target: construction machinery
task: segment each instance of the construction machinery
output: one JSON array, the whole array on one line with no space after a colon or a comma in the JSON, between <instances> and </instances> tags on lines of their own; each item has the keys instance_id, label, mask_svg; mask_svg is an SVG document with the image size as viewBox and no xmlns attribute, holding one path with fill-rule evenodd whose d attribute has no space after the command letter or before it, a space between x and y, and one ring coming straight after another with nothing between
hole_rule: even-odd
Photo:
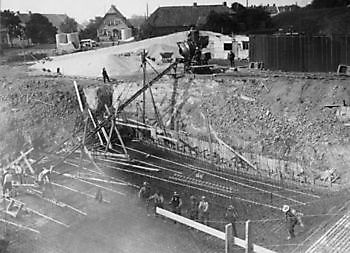
<instances>
[{"instance_id":1,"label":"construction machinery","mask_svg":"<svg viewBox=\"0 0 350 253\"><path fill-rule=\"evenodd\" d=\"M206 73L210 72L212 65L208 65L208 62L211 58L211 53L206 48L209 43L209 36L200 36L199 31L192 29L189 32L188 37L186 41L176 42L179 48L179 52L182 57L183 55L183 60L185 72L202 73L202 72Z\"/></svg>"}]
</instances>

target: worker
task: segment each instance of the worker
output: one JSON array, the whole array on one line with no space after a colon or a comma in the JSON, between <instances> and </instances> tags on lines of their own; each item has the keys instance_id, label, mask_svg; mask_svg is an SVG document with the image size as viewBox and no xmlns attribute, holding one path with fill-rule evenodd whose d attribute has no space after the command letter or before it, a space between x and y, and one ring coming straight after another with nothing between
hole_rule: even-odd
<instances>
[{"instance_id":1,"label":"worker","mask_svg":"<svg viewBox=\"0 0 350 253\"><path fill-rule=\"evenodd\" d=\"M9 168L7 168L3 170L2 180L3 192L3 196L6 197L10 197L12 189L12 174Z\"/></svg>"},{"instance_id":2,"label":"worker","mask_svg":"<svg viewBox=\"0 0 350 253\"><path fill-rule=\"evenodd\" d=\"M238 215L236 211L233 206L234 205L229 205L229 206L226 211L225 215L225 219L228 223L232 225L232 234L235 238L237 235L236 225L235 225Z\"/></svg>"},{"instance_id":3,"label":"worker","mask_svg":"<svg viewBox=\"0 0 350 253\"><path fill-rule=\"evenodd\" d=\"M230 62L230 64L231 68L235 67L235 55L233 51L230 51L228 54L228 59Z\"/></svg>"},{"instance_id":4,"label":"worker","mask_svg":"<svg viewBox=\"0 0 350 253\"><path fill-rule=\"evenodd\" d=\"M196 47L194 54L194 61L195 61L197 65L201 65L201 49L200 51L199 47Z\"/></svg>"},{"instance_id":5,"label":"worker","mask_svg":"<svg viewBox=\"0 0 350 253\"><path fill-rule=\"evenodd\" d=\"M176 214L181 215L182 201L179 194L176 192L174 192L174 193L169 203L169 204L171 207L171 211Z\"/></svg>"},{"instance_id":6,"label":"worker","mask_svg":"<svg viewBox=\"0 0 350 253\"><path fill-rule=\"evenodd\" d=\"M103 82L106 83L106 79L109 83L110 81L110 80L105 67L104 66L102 70Z\"/></svg>"},{"instance_id":7,"label":"worker","mask_svg":"<svg viewBox=\"0 0 350 253\"><path fill-rule=\"evenodd\" d=\"M154 194L148 198L149 201L153 200L154 204L154 214L157 215L156 211L157 207L162 208L163 210L164 206L164 198L162 194L158 189L155 194Z\"/></svg>"},{"instance_id":8,"label":"worker","mask_svg":"<svg viewBox=\"0 0 350 253\"><path fill-rule=\"evenodd\" d=\"M140 189L138 193L138 196L140 200L147 200L150 196L151 190L149 186L148 182L145 181Z\"/></svg>"},{"instance_id":9,"label":"worker","mask_svg":"<svg viewBox=\"0 0 350 253\"><path fill-rule=\"evenodd\" d=\"M208 225L209 219L209 203L206 198L205 196L202 196L198 206L198 218L200 222L206 225Z\"/></svg>"},{"instance_id":10,"label":"worker","mask_svg":"<svg viewBox=\"0 0 350 253\"><path fill-rule=\"evenodd\" d=\"M17 163L15 163L13 167L15 172L16 177L19 183L22 184L23 184L24 171L22 167Z\"/></svg>"},{"instance_id":11,"label":"worker","mask_svg":"<svg viewBox=\"0 0 350 253\"><path fill-rule=\"evenodd\" d=\"M188 212L190 219L195 220L195 221L198 220L198 202L196 197L192 195L190 198L190 207L188 211Z\"/></svg>"},{"instance_id":12,"label":"worker","mask_svg":"<svg viewBox=\"0 0 350 253\"><path fill-rule=\"evenodd\" d=\"M51 169L43 168L43 170L38 174L37 178L37 182L42 189L42 195L46 195L45 194L48 189L50 189L53 194L53 190L51 186L50 179L50 175L52 171L53 167L52 165L50 168Z\"/></svg>"},{"instance_id":13,"label":"worker","mask_svg":"<svg viewBox=\"0 0 350 253\"><path fill-rule=\"evenodd\" d=\"M287 226L288 234L287 240L290 240L296 237L295 236L294 230L296 225L301 225L299 226L304 227L300 216L302 215L302 214L291 208L287 205L284 205L282 209L282 210L285 214L286 226Z\"/></svg>"}]
</instances>

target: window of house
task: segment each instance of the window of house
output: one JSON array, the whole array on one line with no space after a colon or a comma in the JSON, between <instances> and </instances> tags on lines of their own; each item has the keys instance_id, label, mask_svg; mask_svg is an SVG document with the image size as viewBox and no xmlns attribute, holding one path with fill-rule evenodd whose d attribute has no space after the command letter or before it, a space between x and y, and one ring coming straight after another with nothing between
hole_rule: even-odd
<instances>
[{"instance_id":1,"label":"window of house","mask_svg":"<svg viewBox=\"0 0 350 253\"><path fill-rule=\"evenodd\" d=\"M231 51L232 49L232 43L224 43L224 50L227 51Z\"/></svg>"},{"instance_id":2,"label":"window of house","mask_svg":"<svg viewBox=\"0 0 350 253\"><path fill-rule=\"evenodd\" d=\"M247 41L243 41L243 50L249 50L249 42Z\"/></svg>"}]
</instances>

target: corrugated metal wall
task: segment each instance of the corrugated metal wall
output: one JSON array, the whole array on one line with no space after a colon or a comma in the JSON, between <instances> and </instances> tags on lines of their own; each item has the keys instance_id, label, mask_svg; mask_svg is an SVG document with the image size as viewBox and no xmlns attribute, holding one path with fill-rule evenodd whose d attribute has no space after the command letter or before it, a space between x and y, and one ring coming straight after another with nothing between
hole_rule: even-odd
<instances>
[{"instance_id":1,"label":"corrugated metal wall","mask_svg":"<svg viewBox=\"0 0 350 253\"><path fill-rule=\"evenodd\" d=\"M255 35L250 37L250 50L249 54L251 62L264 62L265 68L272 70L307 72L336 72L339 64L343 64L350 65L350 36L344 35L334 35L330 37L322 36L303 36L299 35L295 36L288 35Z\"/></svg>"}]
</instances>

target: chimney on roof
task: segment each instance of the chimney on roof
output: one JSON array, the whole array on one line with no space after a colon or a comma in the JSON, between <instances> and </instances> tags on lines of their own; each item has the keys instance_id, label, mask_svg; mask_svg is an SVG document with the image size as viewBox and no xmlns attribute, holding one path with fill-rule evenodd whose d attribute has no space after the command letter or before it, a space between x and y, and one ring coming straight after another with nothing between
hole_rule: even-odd
<instances>
[{"instance_id":1,"label":"chimney on roof","mask_svg":"<svg viewBox=\"0 0 350 253\"><path fill-rule=\"evenodd\" d=\"M197 2L194 2L193 5L195 8L197 6Z\"/></svg>"},{"instance_id":2,"label":"chimney on roof","mask_svg":"<svg viewBox=\"0 0 350 253\"><path fill-rule=\"evenodd\" d=\"M227 2L225 2L227 1L223 2L223 6L227 6Z\"/></svg>"}]
</instances>

